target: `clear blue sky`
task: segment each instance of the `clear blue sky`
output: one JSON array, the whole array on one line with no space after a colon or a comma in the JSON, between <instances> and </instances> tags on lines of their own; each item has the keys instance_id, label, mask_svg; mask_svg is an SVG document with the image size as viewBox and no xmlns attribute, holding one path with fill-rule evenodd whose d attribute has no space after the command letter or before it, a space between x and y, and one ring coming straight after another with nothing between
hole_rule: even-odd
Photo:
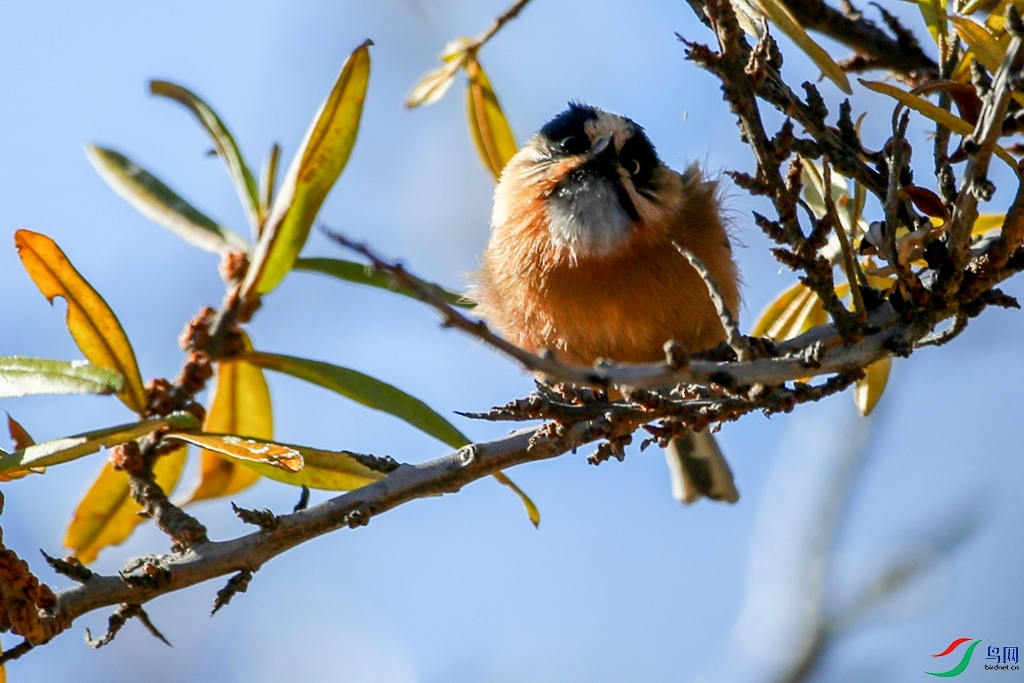
<instances>
[{"instance_id":1,"label":"clear blue sky","mask_svg":"<svg viewBox=\"0 0 1024 683\"><path fill-rule=\"evenodd\" d=\"M248 591L212 620L206 615L219 582L163 598L146 609L175 647L169 650L132 622L109 647L94 653L81 642L84 626L102 633L107 614L93 613L53 643L9 667L11 681L132 681L141 666L150 680L435 682L688 680L703 670L709 679L758 680L768 666L748 665L753 653L794 647L775 621L755 619L733 633L749 585L765 587L798 552L797 524L779 524L797 501L815 501L815 482L857 428L849 394L787 416L750 416L720 433L743 496L735 507L703 503L685 510L671 499L661 452L630 450L625 462L590 467L581 453L509 472L543 510L543 525L534 531L512 494L488 480L452 496L415 502L373 520L367 528L335 533L294 550L260 570ZM146 93L149 78L176 80L204 96L226 120L254 166L276 141L289 159L347 54L367 37L374 39L371 83L358 142L347 169L322 210L322 221L399 258L424 276L459 289L486 241L492 186L467 137L460 80L441 104L408 113L400 107L410 87L452 37L477 34L504 6L504 1L285 2L181 2L0 3L0 237L0 353L70 359L81 357L63 326L63 304L50 308L20 267L10 235L21 226L51 235L117 312L134 345L145 378L175 375L183 359L175 338L200 307L221 300L215 259L147 221L104 185L81 151L91 141L125 152L210 215L244 233L244 219L227 175L186 111ZM870 613L828 651L818 680L915 680L952 639L967 636L995 645L1022 645L1024 476L1019 435L1024 315L999 309L987 311L955 343L897 362L839 523L835 560L826 570L826 604L841 605L893 558L924 555L943 531L977 515L978 531L883 608ZM754 170L714 79L686 62L673 33L709 40L686 4L536 0L481 55L520 141L575 98L630 116L645 126L664 160L678 168L695 159L714 169ZM514 365L455 332L440 331L433 313L405 299L297 273L267 298L250 331L257 349L335 362L391 381L441 411L480 410L528 393L532 381ZM446 447L396 421L289 378L270 377L280 441L385 454L413 463L444 454ZM35 548L57 555L70 512L103 461L99 455L5 486L4 541L58 588L67 583L45 568ZM4 407L40 441L124 421L129 413L110 397L41 397L5 401ZM745 286L744 326L793 278L772 260L749 212L767 208L732 192ZM96 567L110 574L134 554L167 550L166 538L145 526L127 545L103 552ZM869 146L881 146L892 104L855 88ZM233 499L242 506L290 510L299 492L277 484L263 483ZM222 499L193 509L218 540L246 532ZM505 427L452 418L473 439L496 437ZM805 61L787 52L786 73L795 83L818 75ZM928 178L927 139L915 132L920 178ZM337 255L333 246L314 234L305 254ZM1007 203L1009 183L998 175L993 211ZM826 82L820 89L835 111L840 93ZM1005 288L1022 296L1021 281Z\"/></svg>"}]
</instances>

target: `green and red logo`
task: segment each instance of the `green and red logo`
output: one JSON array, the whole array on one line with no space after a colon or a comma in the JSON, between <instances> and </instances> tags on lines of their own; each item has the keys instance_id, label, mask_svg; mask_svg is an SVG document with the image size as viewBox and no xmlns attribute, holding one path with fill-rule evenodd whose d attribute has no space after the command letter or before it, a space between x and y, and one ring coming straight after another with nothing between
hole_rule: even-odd
<instances>
[{"instance_id":1,"label":"green and red logo","mask_svg":"<svg viewBox=\"0 0 1024 683\"><path fill-rule=\"evenodd\" d=\"M939 677L954 677L963 673L969 664L974 651L978 644L982 642L981 639L960 638L951 642L945 650L937 654L931 655L932 657L939 658L948 656L965 643L971 642L964 653L959 663L948 671L938 673L925 671L926 674Z\"/></svg>"}]
</instances>

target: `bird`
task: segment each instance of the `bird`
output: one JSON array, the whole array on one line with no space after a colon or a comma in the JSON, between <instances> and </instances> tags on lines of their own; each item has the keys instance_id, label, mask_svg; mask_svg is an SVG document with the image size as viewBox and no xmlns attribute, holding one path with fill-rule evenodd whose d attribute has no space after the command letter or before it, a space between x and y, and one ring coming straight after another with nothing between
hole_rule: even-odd
<instances>
[{"instance_id":1,"label":"bird","mask_svg":"<svg viewBox=\"0 0 1024 683\"><path fill-rule=\"evenodd\" d=\"M687 249L704 263L734 318L740 303L740 282L723 213L720 185L693 162L680 174L662 162L643 128L630 119L580 102L572 102L533 135L504 167L495 190L490 235L478 272L472 273L468 296L485 322L517 346L532 352L550 351L563 363L592 367L600 358L620 362L653 362L665 359L665 343L671 340L690 353L713 348L727 337L704 280L675 245ZM672 438L666 449L674 497L687 505L703 497L731 503L739 499L732 472L708 429Z\"/></svg>"}]
</instances>

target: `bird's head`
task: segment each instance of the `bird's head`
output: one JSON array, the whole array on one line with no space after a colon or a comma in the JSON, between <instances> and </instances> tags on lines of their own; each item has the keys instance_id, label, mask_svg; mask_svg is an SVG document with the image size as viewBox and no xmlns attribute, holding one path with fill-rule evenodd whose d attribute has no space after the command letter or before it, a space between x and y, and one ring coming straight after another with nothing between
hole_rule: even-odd
<instances>
[{"instance_id":1,"label":"bird's head","mask_svg":"<svg viewBox=\"0 0 1024 683\"><path fill-rule=\"evenodd\" d=\"M666 223L672 220L684 198L685 182L680 175L663 164L642 128L630 119L579 103L570 103L569 107L550 121L534 135L506 166L496 191L493 221L495 227L509 221L528 221L531 225L546 228L551 245L573 260L611 256L636 239L648 241L667 231Z\"/></svg>"}]
</instances>

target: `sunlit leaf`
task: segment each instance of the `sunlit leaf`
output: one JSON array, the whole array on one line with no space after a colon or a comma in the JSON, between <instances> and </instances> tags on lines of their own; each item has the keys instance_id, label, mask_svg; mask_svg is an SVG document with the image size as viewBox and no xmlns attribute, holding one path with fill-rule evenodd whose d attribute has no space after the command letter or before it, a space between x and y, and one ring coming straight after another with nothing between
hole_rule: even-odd
<instances>
[{"instance_id":1,"label":"sunlit leaf","mask_svg":"<svg viewBox=\"0 0 1024 683\"><path fill-rule=\"evenodd\" d=\"M103 448L125 443L160 428L170 425L183 429L195 429L199 427L198 421L188 413L175 413L173 417L147 420L88 432L76 436L61 438L32 445L12 453L4 453L0 458L0 473L37 467L52 466L70 461L98 451Z\"/></svg>"},{"instance_id":2,"label":"sunlit leaf","mask_svg":"<svg viewBox=\"0 0 1024 683\"><path fill-rule=\"evenodd\" d=\"M469 126L480 157L484 164L491 172L495 179L499 177L505 165L517 151L517 143L488 78L478 61L474 58L469 60L465 66L469 81L467 91L467 103Z\"/></svg>"},{"instance_id":3,"label":"sunlit leaf","mask_svg":"<svg viewBox=\"0 0 1024 683\"><path fill-rule=\"evenodd\" d=\"M496 480L503 485L511 489L520 499L524 506L530 520L534 527L539 527L541 519L541 515L539 510L530 497L502 472L497 472L493 476Z\"/></svg>"},{"instance_id":4,"label":"sunlit leaf","mask_svg":"<svg viewBox=\"0 0 1024 683\"><path fill-rule=\"evenodd\" d=\"M62 361L14 356L12 357L0 357L0 398L5 398L35 394L111 394L123 389L124 378L117 372L104 367L93 365L86 361Z\"/></svg>"},{"instance_id":5,"label":"sunlit leaf","mask_svg":"<svg viewBox=\"0 0 1024 683\"><path fill-rule=\"evenodd\" d=\"M823 74L835 83L845 94L853 94L848 79L845 73L825 50L810 37L781 0L755 0L756 6L784 33L822 70Z\"/></svg>"},{"instance_id":6,"label":"sunlit leaf","mask_svg":"<svg viewBox=\"0 0 1024 683\"><path fill-rule=\"evenodd\" d=\"M1000 46L998 40L983 26L968 18L952 16L949 18L953 23L958 35L967 45L976 58L990 73L994 74L998 69L1002 61L1005 46Z\"/></svg>"},{"instance_id":7,"label":"sunlit leaf","mask_svg":"<svg viewBox=\"0 0 1024 683\"><path fill-rule=\"evenodd\" d=\"M158 179L118 152L89 144L86 148L86 155L102 178L121 196L146 217L171 231L192 245L213 253L226 253L230 251L248 251L248 245L243 238L233 231L219 225L196 209Z\"/></svg>"},{"instance_id":8,"label":"sunlit leaf","mask_svg":"<svg viewBox=\"0 0 1024 683\"><path fill-rule=\"evenodd\" d=\"M216 387L203 427L204 432L224 433L269 440L273 438L273 420L271 398L262 369L243 361L232 360L218 363ZM235 461L225 458L213 451L203 450L201 454L200 478L196 486L187 498L188 502L231 495L247 488L258 480L259 475L251 469L239 466ZM247 350L253 349L246 336L244 343Z\"/></svg>"},{"instance_id":9,"label":"sunlit leaf","mask_svg":"<svg viewBox=\"0 0 1024 683\"><path fill-rule=\"evenodd\" d=\"M793 321L806 304L810 291L801 283L797 282L777 296L762 312L755 323L750 333L751 336L779 339L784 332L792 328Z\"/></svg>"},{"instance_id":10,"label":"sunlit leaf","mask_svg":"<svg viewBox=\"0 0 1024 683\"><path fill-rule=\"evenodd\" d=\"M321 362L287 356L257 352L246 353L242 358L252 364L267 369L275 370L329 389L369 407L386 412L397 417L454 448L460 448L469 444L469 440L451 424L423 402L389 384L353 370ZM503 474L499 472L495 477L498 481L511 488L520 498L531 520L535 525L539 523L539 512L532 500Z\"/></svg>"},{"instance_id":11,"label":"sunlit leaf","mask_svg":"<svg viewBox=\"0 0 1024 683\"><path fill-rule=\"evenodd\" d=\"M297 258L293 269L319 273L353 283L388 290L411 298L418 299L415 293L403 288L395 286L391 278L383 273L376 272L370 267L360 263L334 258ZM445 290L439 290L441 295L448 304L464 308L471 308L475 305L459 294Z\"/></svg>"},{"instance_id":12,"label":"sunlit leaf","mask_svg":"<svg viewBox=\"0 0 1024 683\"><path fill-rule=\"evenodd\" d=\"M275 198L255 252L242 290L244 297L267 293L276 287L291 268L304 244L321 205L346 165L356 139L370 72L369 47L372 41L365 41L346 61L330 94L317 114L294 158Z\"/></svg>"},{"instance_id":13,"label":"sunlit leaf","mask_svg":"<svg viewBox=\"0 0 1024 683\"><path fill-rule=\"evenodd\" d=\"M129 479L125 472L116 470L108 461L79 504L65 533L64 546L70 549L80 561L87 564L95 560L100 550L106 547L120 544L127 540L136 526L146 520L138 514L142 508L131 498ZM158 459L153 468L156 482L164 492L170 494L178 482L186 460L187 449L183 447L174 450Z\"/></svg>"},{"instance_id":14,"label":"sunlit leaf","mask_svg":"<svg viewBox=\"0 0 1024 683\"><path fill-rule=\"evenodd\" d=\"M405 106L410 109L420 106L427 106L440 100L446 93L452 84L456 75L465 62L465 58L450 61L424 75L416 84L406 99Z\"/></svg>"},{"instance_id":15,"label":"sunlit leaf","mask_svg":"<svg viewBox=\"0 0 1024 683\"><path fill-rule=\"evenodd\" d=\"M15 232L15 243L23 265L41 292L52 304L54 297L61 296L68 302L66 324L80 350L95 365L114 370L124 377L125 383L117 395L130 408L141 415L146 409L147 397L132 348L117 318L102 298L77 271L54 241L44 235L25 230Z\"/></svg>"},{"instance_id":16,"label":"sunlit leaf","mask_svg":"<svg viewBox=\"0 0 1024 683\"><path fill-rule=\"evenodd\" d=\"M738 23L743 31L749 35L759 40L762 38L764 23L766 18L762 12L750 4L750 0L729 0L732 6Z\"/></svg>"},{"instance_id":17,"label":"sunlit leaf","mask_svg":"<svg viewBox=\"0 0 1024 683\"><path fill-rule=\"evenodd\" d=\"M459 448L469 443L468 439L445 419L420 400L391 385L357 371L323 362L281 355L258 352L251 352L240 357L256 366L290 375L333 391L367 406L390 414L455 448Z\"/></svg>"},{"instance_id":18,"label":"sunlit leaf","mask_svg":"<svg viewBox=\"0 0 1024 683\"><path fill-rule=\"evenodd\" d=\"M260 200L259 210L260 214L260 221L254 232L255 238L258 240L262 230L263 224L268 214L273 201L275 189L281 149L279 145L275 143L272 147L263 167L261 175L259 192Z\"/></svg>"},{"instance_id":19,"label":"sunlit leaf","mask_svg":"<svg viewBox=\"0 0 1024 683\"><path fill-rule=\"evenodd\" d=\"M923 98L886 83L857 79L861 84L873 91L889 95L904 105L920 113L930 119L948 128L953 132L962 135L971 135L974 131L974 126L949 112L935 105ZM1016 175L1018 165L1011 155L1001 146L995 145L994 153L1012 167Z\"/></svg>"},{"instance_id":20,"label":"sunlit leaf","mask_svg":"<svg viewBox=\"0 0 1024 683\"><path fill-rule=\"evenodd\" d=\"M1005 220L1006 214L980 214L972 227L972 236L980 236L994 229L1001 228Z\"/></svg>"},{"instance_id":21,"label":"sunlit leaf","mask_svg":"<svg viewBox=\"0 0 1024 683\"><path fill-rule=\"evenodd\" d=\"M870 414L881 397L886 387L891 367L892 357L886 357L866 367L864 378L857 380L854 392L854 396L857 407L862 416L866 416Z\"/></svg>"},{"instance_id":22,"label":"sunlit leaf","mask_svg":"<svg viewBox=\"0 0 1024 683\"><path fill-rule=\"evenodd\" d=\"M374 459L347 451L330 451L222 434L183 434L172 434L166 438L184 441L221 454L265 477L296 486L304 485L311 488L333 490L352 490L382 478L386 472L367 466Z\"/></svg>"},{"instance_id":23,"label":"sunlit leaf","mask_svg":"<svg viewBox=\"0 0 1024 683\"><path fill-rule=\"evenodd\" d=\"M254 227L259 225L259 196L256 183L232 135L217 114L198 96L182 86L165 81L154 80L149 83L152 94L169 98L178 102L193 112L212 140L217 152L227 165L248 218Z\"/></svg>"}]
</instances>

